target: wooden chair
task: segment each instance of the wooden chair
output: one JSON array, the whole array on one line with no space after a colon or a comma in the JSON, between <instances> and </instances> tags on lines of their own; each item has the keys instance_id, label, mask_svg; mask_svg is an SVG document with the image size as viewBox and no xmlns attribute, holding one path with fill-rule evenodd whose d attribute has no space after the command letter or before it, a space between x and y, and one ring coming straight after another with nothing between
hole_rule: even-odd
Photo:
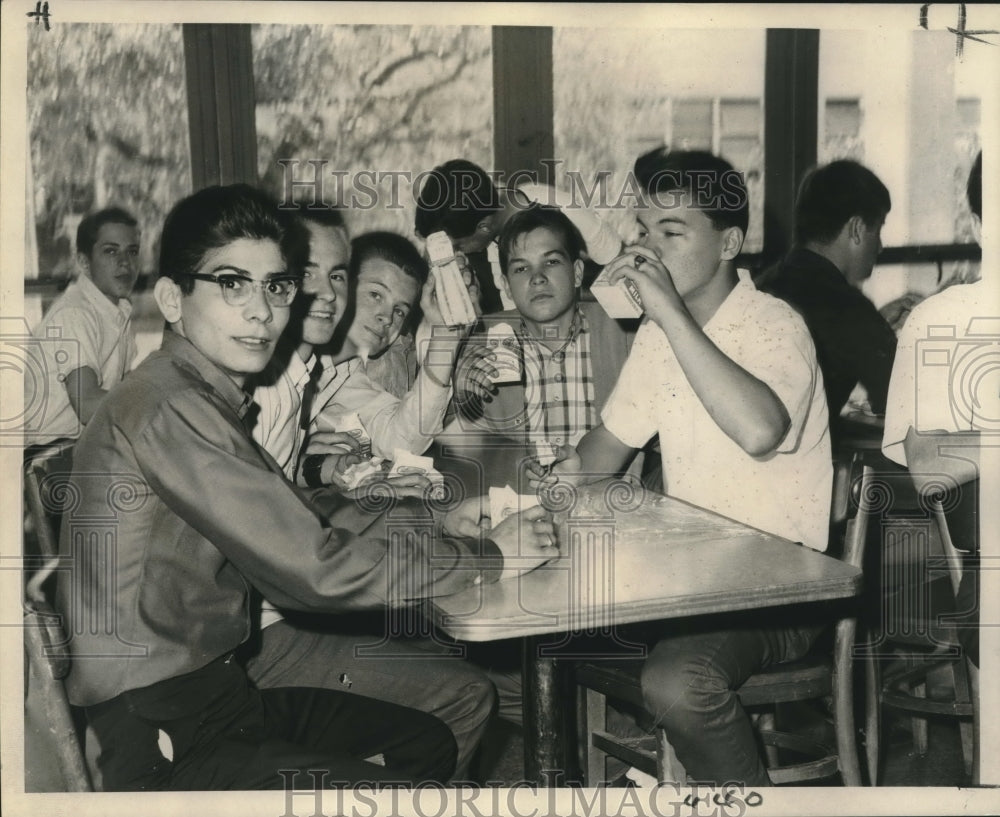
<instances>
[{"instance_id":1,"label":"wooden chair","mask_svg":"<svg viewBox=\"0 0 1000 817\"><path fill-rule=\"evenodd\" d=\"M23 625L25 634L26 672L25 697L26 711L30 702L35 705L49 744L55 749L55 758L64 791L92 791L93 787L82 748L81 736L65 692L64 681L70 670L68 643L61 621L45 591L47 581L58 566L58 528L61 488L68 476L68 465L71 448L67 445L54 445L27 450L24 462L24 497L36 547L34 552L26 552L24 575L33 574L25 584ZM32 789L30 768L25 788Z\"/></svg>"},{"instance_id":2,"label":"wooden chair","mask_svg":"<svg viewBox=\"0 0 1000 817\"><path fill-rule=\"evenodd\" d=\"M835 624L832 653L815 650L801 660L772 666L748 679L738 691L742 705L750 711L767 710L755 716L758 733L765 748L769 776L776 785L830 777L839 772L845 785L862 785L855 732L853 690L853 655L857 622L854 607L846 608ZM606 756L611 755L664 782L685 782L686 775L661 728L645 739L621 738L608 732L606 716L608 699L624 705L627 710L638 713L639 726L652 726L652 716L644 710L640 683L641 661L583 663L576 668L575 681L587 692L578 709L580 764L588 786L596 785L605 775ZM857 455L844 461L836 463L833 497L832 529L845 532L834 544L842 545L841 559L854 566L862 566L868 516L856 513L859 505L864 506L870 470ZM776 730L773 709L777 704L831 697L836 746L830 746L797 734ZM779 766L781 749L810 757L806 761Z\"/></svg>"},{"instance_id":3,"label":"wooden chair","mask_svg":"<svg viewBox=\"0 0 1000 817\"><path fill-rule=\"evenodd\" d=\"M865 659L866 715L866 756L869 778L875 786L880 776L883 723L888 711L909 715L915 751L922 756L928 752L928 718L958 718L965 771L976 786L979 782L979 723L977 674L969 669L954 626L921 587L907 589L905 598L911 602L896 613L904 622L904 626L871 628ZM952 540L950 523L963 544L977 541L975 501L971 507L965 505L946 515L939 502L924 508L940 535L943 554L931 555L928 547L918 566L912 571L919 580L926 580L935 568L948 574L950 590L957 593L961 574L961 558ZM951 693L932 699L928 696L928 682L935 674L946 680ZM978 484L964 495L975 500ZM910 504L920 504L914 492Z\"/></svg>"}]
</instances>

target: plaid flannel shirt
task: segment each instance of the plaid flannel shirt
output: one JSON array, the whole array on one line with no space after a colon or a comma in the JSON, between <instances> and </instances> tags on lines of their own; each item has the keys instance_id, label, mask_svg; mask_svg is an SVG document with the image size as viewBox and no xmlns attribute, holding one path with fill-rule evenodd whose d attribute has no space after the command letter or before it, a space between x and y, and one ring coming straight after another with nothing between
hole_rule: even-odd
<instances>
[{"instance_id":1,"label":"plaid flannel shirt","mask_svg":"<svg viewBox=\"0 0 1000 817\"><path fill-rule=\"evenodd\" d=\"M567 338L555 350L530 335L522 320L517 331L521 346L525 378L526 431L530 440L575 445L584 434L598 424L590 349L590 334L587 319L577 307Z\"/></svg>"}]
</instances>

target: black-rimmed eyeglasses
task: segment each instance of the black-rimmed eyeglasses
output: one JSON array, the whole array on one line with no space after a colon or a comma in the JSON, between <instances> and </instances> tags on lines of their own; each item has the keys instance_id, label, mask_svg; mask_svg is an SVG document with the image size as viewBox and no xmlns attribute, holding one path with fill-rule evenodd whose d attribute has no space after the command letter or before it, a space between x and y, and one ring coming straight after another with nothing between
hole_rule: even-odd
<instances>
[{"instance_id":1,"label":"black-rimmed eyeglasses","mask_svg":"<svg viewBox=\"0 0 1000 817\"><path fill-rule=\"evenodd\" d=\"M261 282L246 276L235 274L222 274L218 275L193 273L187 273L186 277L218 284L226 303L233 306L245 306L257 290L263 290L266 301L272 307L290 307L300 286L300 279L291 276L273 277Z\"/></svg>"}]
</instances>

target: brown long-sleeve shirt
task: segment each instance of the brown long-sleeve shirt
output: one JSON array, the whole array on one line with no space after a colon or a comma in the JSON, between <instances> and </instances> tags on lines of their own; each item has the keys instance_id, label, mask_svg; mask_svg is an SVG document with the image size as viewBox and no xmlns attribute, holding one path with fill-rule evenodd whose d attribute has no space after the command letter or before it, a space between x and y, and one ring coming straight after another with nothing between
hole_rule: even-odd
<instances>
[{"instance_id":1,"label":"brown long-sleeve shirt","mask_svg":"<svg viewBox=\"0 0 1000 817\"><path fill-rule=\"evenodd\" d=\"M251 634L250 587L281 608L332 612L361 609L459 591L473 584L498 580L503 559L494 542L450 539L433 535L433 516L418 503L398 505L388 512L358 506L327 490L307 495L288 482L274 461L253 442L242 424L251 398L184 338L166 331L162 345L103 402L76 446L71 487L74 498L62 521L60 549L63 560L57 593L74 660L67 684L72 703L90 706L130 690L195 670L238 646Z\"/></svg>"}]
</instances>

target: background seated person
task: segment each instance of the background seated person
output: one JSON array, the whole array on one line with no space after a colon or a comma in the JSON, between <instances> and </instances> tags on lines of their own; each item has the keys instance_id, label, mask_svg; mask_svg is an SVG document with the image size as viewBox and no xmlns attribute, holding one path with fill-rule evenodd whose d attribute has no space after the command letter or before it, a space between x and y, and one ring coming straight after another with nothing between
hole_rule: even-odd
<instances>
[{"instance_id":1,"label":"background seated person","mask_svg":"<svg viewBox=\"0 0 1000 817\"><path fill-rule=\"evenodd\" d=\"M802 315L814 341L826 391L832 432L836 432L836 420L859 381L864 386L872 412L883 414L896 345L894 330L859 288L869 278L882 247L880 233L891 206L890 193L873 172L854 161L839 160L811 170L801 182L795 205L795 245L784 260L758 280L758 288L790 303Z\"/></svg>"},{"instance_id":2,"label":"background seated person","mask_svg":"<svg viewBox=\"0 0 1000 817\"><path fill-rule=\"evenodd\" d=\"M304 268L300 293L292 304L289 322L277 345L275 353L264 370L248 378L247 389L252 393L259 410L253 421L251 430L254 438L275 460L289 479L295 481L298 474L307 425L301 413L309 410L322 372L315 349L330 342L337 327L349 308L348 272L349 240L340 210L328 208L309 208L302 205L296 212L308 234L309 250ZM352 437L341 435L341 442L357 450Z\"/></svg>"},{"instance_id":3,"label":"background seated person","mask_svg":"<svg viewBox=\"0 0 1000 817\"><path fill-rule=\"evenodd\" d=\"M952 286L916 305L902 330L890 385L882 447L884 455L907 468L920 494L940 494L952 544L963 553L961 578L956 598L958 638L970 663L974 687L978 693L979 641L979 522L978 515L981 431L995 429L994 418L1000 415L1000 386L995 368L979 365L973 394L959 394L956 374L987 344L995 340L995 333L982 327L996 326L999 311L983 281ZM978 241L982 223L982 152L974 162L967 183L967 195L974 218L973 227ZM933 349L936 357L924 355ZM951 365L939 365L943 358Z\"/></svg>"},{"instance_id":4,"label":"background seated person","mask_svg":"<svg viewBox=\"0 0 1000 817\"><path fill-rule=\"evenodd\" d=\"M42 416L34 433L26 433L26 445L50 442L59 438L77 438L100 402L131 368L137 354L130 296L138 277L139 231L135 218L121 208L113 207L90 214L80 222L76 238L79 275L55 301L33 333L34 337L45 340L40 345L48 376ZM26 381L25 405L35 405L38 396L29 393Z\"/></svg>"}]
</instances>

